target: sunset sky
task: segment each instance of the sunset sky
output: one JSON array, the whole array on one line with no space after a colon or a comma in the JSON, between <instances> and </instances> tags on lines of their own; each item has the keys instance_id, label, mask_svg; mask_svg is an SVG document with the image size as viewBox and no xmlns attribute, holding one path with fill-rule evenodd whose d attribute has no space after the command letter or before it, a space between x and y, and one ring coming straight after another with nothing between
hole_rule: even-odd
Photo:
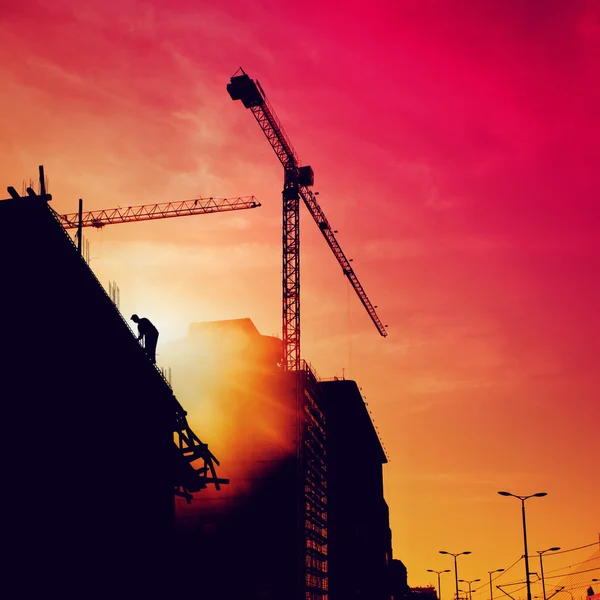
<instances>
[{"instance_id":1,"label":"sunset sky","mask_svg":"<svg viewBox=\"0 0 600 600\"><path fill-rule=\"evenodd\" d=\"M88 232L92 267L103 283L117 281L123 312L149 316L166 342L183 336L193 321L250 317L263 334L281 334L281 166L251 113L229 97L225 85L240 66L262 85L303 163L313 166L318 199L366 291L390 331L387 339L380 338L306 210L302 209L302 354L322 377L343 376L358 381L391 461L385 468L385 491L390 510L394 555L407 565L410 586L437 584L437 577L425 570L453 568L452 559L437 552L473 551L459 560L459 577L487 581L487 571L508 567L523 554L520 502L496 494L504 489L522 496L545 490L549 496L526 501L530 553L554 546L573 548L597 541L600 528L600 207L600 4L595 0L520 2L516 0L321 2L165 0L4 0L0 9L0 81L1 187L20 187L44 164L56 211L76 212L79 197L87 210L215 196L255 195L263 206L249 211L115 226ZM550 570L571 564L571 554L548 558ZM442 589L447 600L453 592L453 578L446 574ZM505 581L523 580L522 564ZM23 222L23 244L30 243Z\"/></svg>"}]
</instances>

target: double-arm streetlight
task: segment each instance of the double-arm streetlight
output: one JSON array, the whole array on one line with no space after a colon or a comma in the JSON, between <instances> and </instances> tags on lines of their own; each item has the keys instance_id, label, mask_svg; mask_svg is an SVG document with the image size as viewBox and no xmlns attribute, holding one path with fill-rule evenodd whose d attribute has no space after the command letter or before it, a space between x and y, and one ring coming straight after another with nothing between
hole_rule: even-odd
<instances>
[{"instance_id":1,"label":"double-arm streetlight","mask_svg":"<svg viewBox=\"0 0 600 600\"><path fill-rule=\"evenodd\" d=\"M469 590L469 600L472 600L472 592L471 585L472 583L481 581L481 579L476 579L474 580L459 580L459 582L463 582L468 584Z\"/></svg>"},{"instance_id":2,"label":"double-arm streetlight","mask_svg":"<svg viewBox=\"0 0 600 600\"><path fill-rule=\"evenodd\" d=\"M438 582L438 600L441 600L441 584L440 577L441 573L443 573L452 572L448 569L440 571L439 571L428 569L426 570L429 572L435 573L437 574Z\"/></svg>"},{"instance_id":3,"label":"double-arm streetlight","mask_svg":"<svg viewBox=\"0 0 600 600\"><path fill-rule=\"evenodd\" d=\"M509 492L503 491L499 491L498 494L505 496L511 496L520 500L522 505L522 518L524 542L524 552L526 576L527 592L527 600L532 600L531 592L531 588L527 544L526 525L525 504L525 500L534 497L543 497L548 494L545 492L541 492L526 496L515 495Z\"/></svg>"},{"instance_id":4,"label":"double-arm streetlight","mask_svg":"<svg viewBox=\"0 0 600 600\"><path fill-rule=\"evenodd\" d=\"M536 551L539 555L540 563L541 575L543 594L543 600L546 600L546 595L544 575L542 555L547 552L553 552L558 551L562 548L558 547L553 547L545 550L540 551Z\"/></svg>"},{"instance_id":5,"label":"double-arm streetlight","mask_svg":"<svg viewBox=\"0 0 600 600\"><path fill-rule=\"evenodd\" d=\"M492 571L488 571L489 577L490 596L490 600L493 600L492 578L492 574L502 572L504 572L504 569L497 569Z\"/></svg>"},{"instance_id":6,"label":"double-arm streetlight","mask_svg":"<svg viewBox=\"0 0 600 600\"><path fill-rule=\"evenodd\" d=\"M446 551L439 551L440 554L450 555L454 557L454 570L455 574L456 592L456 600L458 600L459 594L458 582L457 563L457 557L461 555L466 555L471 554L471 551L466 551L459 553L454 554ZM527 599L530 600L532 599Z\"/></svg>"}]
</instances>

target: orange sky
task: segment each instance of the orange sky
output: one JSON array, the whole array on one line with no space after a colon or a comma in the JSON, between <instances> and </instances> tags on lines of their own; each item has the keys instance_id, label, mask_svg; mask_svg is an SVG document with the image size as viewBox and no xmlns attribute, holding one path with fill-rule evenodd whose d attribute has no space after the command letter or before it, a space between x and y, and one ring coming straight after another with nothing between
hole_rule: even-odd
<instances>
[{"instance_id":1,"label":"orange sky","mask_svg":"<svg viewBox=\"0 0 600 600\"><path fill-rule=\"evenodd\" d=\"M453 567L437 550L474 552L459 559L461 578L486 578L489 570L510 566L523 553L519 502L495 494L500 488L522 495L546 490L548 497L527 501L530 552L556 545L571 548L595 541L599 530L600 316L598 165L600 157L600 15L597 1L526 3L498 0L471 3L392 1L350 2L334 10L312 0L298 5L272 1L211 3L187 0L7 1L0 8L0 50L2 162L0 185L20 187L44 163L57 211L74 212L81 196L87 210L210 196L256 195L263 207L251 211L119 226L88 232L93 268L104 283L114 279L120 287L122 309L151 317L165 342L184 335L190 321L250 317L264 334L280 333L281 206L282 168L250 113L228 97L225 86L240 65L263 86L304 164L313 166L319 200L357 274L390 331L385 341L377 334L306 211L302 213L302 353L323 378L343 374L360 384L391 460L385 471L395 556L407 564L411 586L437 583L426 570ZM448 599L453 589L450 576L442 587Z\"/></svg>"}]
</instances>

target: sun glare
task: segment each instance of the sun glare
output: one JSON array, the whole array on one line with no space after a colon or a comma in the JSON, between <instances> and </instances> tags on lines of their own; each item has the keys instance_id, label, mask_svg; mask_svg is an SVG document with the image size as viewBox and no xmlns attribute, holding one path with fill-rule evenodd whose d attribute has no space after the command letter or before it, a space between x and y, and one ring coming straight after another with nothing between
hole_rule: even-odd
<instances>
[{"instance_id":1,"label":"sun glare","mask_svg":"<svg viewBox=\"0 0 600 600\"><path fill-rule=\"evenodd\" d=\"M260 335L249 319L191 324L188 336L165 345L162 356L172 368L172 383L175 394L188 413L188 421L202 440L208 442L211 450L221 463L220 475L231 479L233 483L228 487L228 494L243 495L249 490L253 478L273 468L293 451L294 416L292 395L285 392L273 349L279 348L279 340Z\"/></svg>"}]
</instances>

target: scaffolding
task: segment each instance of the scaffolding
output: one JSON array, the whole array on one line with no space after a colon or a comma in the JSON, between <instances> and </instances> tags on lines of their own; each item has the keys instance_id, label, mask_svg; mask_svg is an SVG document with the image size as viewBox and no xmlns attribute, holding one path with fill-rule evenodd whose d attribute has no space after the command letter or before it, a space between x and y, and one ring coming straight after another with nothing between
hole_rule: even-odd
<instances>
[{"instance_id":1,"label":"scaffolding","mask_svg":"<svg viewBox=\"0 0 600 600\"><path fill-rule=\"evenodd\" d=\"M299 473L302 486L300 520L302 542L300 576L303 593L298 596L305 600L328 600L328 553L327 530L327 496L325 442L325 417L319 405L318 377L308 363L302 360L300 374L302 378L299 412L300 416Z\"/></svg>"}]
</instances>

